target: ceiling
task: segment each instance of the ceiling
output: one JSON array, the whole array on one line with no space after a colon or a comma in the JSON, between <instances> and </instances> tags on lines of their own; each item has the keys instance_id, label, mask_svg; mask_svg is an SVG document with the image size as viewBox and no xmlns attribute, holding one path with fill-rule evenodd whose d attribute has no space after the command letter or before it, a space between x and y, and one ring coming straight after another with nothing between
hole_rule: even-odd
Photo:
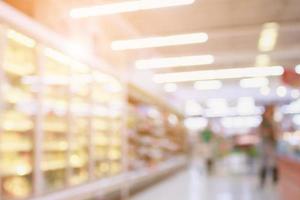
<instances>
[{"instance_id":1,"label":"ceiling","mask_svg":"<svg viewBox=\"0 0 300 200\"><path fill-rule=\"evenodd\" d=\"M258 47L258 41L264 23L275 22L280 25L279 34L276 45L273 51L267 53L271 59L270 65L282 65L286 67L293 67L300 62L300 0L253 0L249 1L243 0L197 0L193 5L171 8L152 10L112 16L101 17L103 21L111 22L113 17L116 23L110 25L114 31L110 39L115 40L177 34L197 32L204 32L208 33L209 39L207 43L191 45L140 50L128 50L123 52L128 56L129 66L133 66L135 60L157 57L166 57L192 55L211 54L215 56L215 62L211 65L168 69L152 71L148 73L158 73L172 71L188 71L206 69L215 69L233 67L249 67L254 66L256 56L260 54ZM290 100L289 96L279 98L276 94L274 90L277 86L281 84L279 79L274 79L271 83L273 90L267 97L260 94L258 89L241 89L236 80L225 82L225 87L220 91L195 91L191 84L179 85L179 89L176 93L168 94L169 98L185 100L190 99L196 99L200 101L204 101L208 98L218 97L231 98L237 98L241 96L250 96L254 97L261 102ZM145 80L141 74L138 80ZM135 74L139 76L139 72Z\"/></svg>"},{"instance_id":2,"label":"ceiling","mask_svg":"<svg viewBox=\"0 0 300 200\"><path fill-rule=\"evenodd\" d=\"M174 104L180 108L186 100L193 99L200 101L204 101L208 98L224 97L233 99L243 96L252 96L260 102L279 101L289 101L291 96L278 97L274 91L277 86L281 84L279 79L270 80L272 90L269 96L264 96L259 93L259 89L243 89L239 87L238 80L224 81L225 85L221 90L213 91L196 91L191 83L180 84L176 93L164 93L161 85L156 85L152 80L153 74L157 73L200 70L205 69L214 69L238 67L250 67L255 65L255 57L260 54L258 47L258 41L264 23L275 22L280 25L278 38L274 50L265 54L270 56L270 65L282 65L288 67L293 67L300 62L300 0L196 0L192 5L143 11L116 15L94 17L77 20L77 28L71 27L76 32L85 31L85 25L89 24L90 29L102 37L95 45L105 57L108 53L110 61L126 67L129 74L129 79L151 90L155 93L164 94L170 103ZM116 40L139 38L154 36L181 34L195 32L207 32L209 37L208 42L203 44L187 45L151 49L129 50L121 52L114 52L110 50L110 42ZM208 54L214 55L215 63L209 65L159 70L143 71L135 70L134 62L139 59L146 59L156 57L167 57L197 55ZM73 8L124 1L126 0L75 0L65 1L47 0L48 15L43 18L50 17L49 12L53 12L49 4L59 5L65 9L56 9L57 16L63 16L65 21L69 10ZM59 15L57 10L64 12ZM69 21L75 22L75 18Z\"/></svg>"}]
</instances>

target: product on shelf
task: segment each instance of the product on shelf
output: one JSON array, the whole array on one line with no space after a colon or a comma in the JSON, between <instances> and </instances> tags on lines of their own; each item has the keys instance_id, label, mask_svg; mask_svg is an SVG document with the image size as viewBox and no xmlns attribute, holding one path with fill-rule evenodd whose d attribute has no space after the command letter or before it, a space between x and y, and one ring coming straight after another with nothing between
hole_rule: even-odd
<instances>
[{"instance_id":1,"label":"product on shelf","mask_svg":"<svg viewBox=\"0 0 300 200\"><path fill-rule=\"evenodd\" d=\"M103 177L115 175L121 172L121 163L122 149L120 145L121 137L121 122L120 117L122 110L122 102L123 100L122 87L118 81L114 78L110 76L95 72L94 75L94 79L95 81L93 85L92 96L94 114L93 121L93 130L94 138L93 142L95 153L95 175L98 177Z\"/></svg>"},{"instance_id":2,"label":"product on shelf","mask_svg":"<svg viewBox=\"0 0 300 200\"><path fill-rule=\"evenodd\" d=\"M35 121L36 99L36 93L33 86L23 82L23 78L26 76L37 76L37 70L35 64L35 41L28 37L20 33L10 29L6 30L6 36L0 35L0 37L6 37L6 45L3 54L3 61L1 70L3 73L1 86L3 101L3 109L1 115L1 125L0 154L1 187L2 194L4 199L13 198L24 198L29 197L32 193L33 153L33 138L35 126L34 121Z\"/></svg>"},{"instance_id":3,"label":"product on shelf","mask_svg":"<svg viewBox=\"0 0 300 200\"><path fill-rule=\"evenodd\" d=\"M71 118L70 139L70 147L69 162L71 169L71 176L69 181L71 185L81 184L87 181L89 177L88 173L89 169L89 151L88 147L89 143L89 133L91 130L91 108L92 108L90 100L90 89L92 78L91 72L88 66L81 64L77 62L73 61L71 64L71 77L72 79L70 87L71 95L70 104Z\"/></svg>"},{"instance_id":4,"label":"product on shelf","mask_svg":"<svg viewBox=\"0 0 300 200\"><path fill-rule=\"evenodd\" d=\"M68 58L58 51L48 48L44 50L45 56L45 63L42 78L44 87L43 118L43 130L44 134L42 166L45 184L44 189L48 191L52 191L63 188L67 183L67 153L70 146L68 142L68 130L69 132L68 118L69 92L70 82L69 84L70 71L70 67L68 64ZM57 143L57 148L49 148L51 143L53 144Z\"/></svg>"},{"instance_id":5,"label":"product on shelf","mask_svg":"<svg viewBox=\"0 0 300 200\"><path fill-rule=\"evenodd\" d=\"M169 112L165 111L165 109L132 97L129 99L127 124L128 130L129 152L129 169L134 170L146 167L158 166L160 163L184 152L185 140L185 131L181 121L178 116Z\"/></svg>"}]
</instances>

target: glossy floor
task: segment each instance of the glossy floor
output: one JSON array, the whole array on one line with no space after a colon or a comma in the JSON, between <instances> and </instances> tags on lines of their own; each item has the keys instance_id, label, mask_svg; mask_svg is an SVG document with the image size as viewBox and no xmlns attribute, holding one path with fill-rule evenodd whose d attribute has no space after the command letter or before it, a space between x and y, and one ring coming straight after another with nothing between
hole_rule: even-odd
<instances>
[{"instance_id":1,"label":"glossy floor","mask_svg":"<svg viewBox=\"0 0 300 200\"><path fill-rule=\"evenodd\" d=\"M277 188L268 183L264 188L258 187L256 176L242 175L219 175L207 176L198 166L193 166L188 169L181 172L138 194L131 198L131 200L164 200L168 199L175 200L279 200L276 189Z\"/></svg>"}]
</instances>

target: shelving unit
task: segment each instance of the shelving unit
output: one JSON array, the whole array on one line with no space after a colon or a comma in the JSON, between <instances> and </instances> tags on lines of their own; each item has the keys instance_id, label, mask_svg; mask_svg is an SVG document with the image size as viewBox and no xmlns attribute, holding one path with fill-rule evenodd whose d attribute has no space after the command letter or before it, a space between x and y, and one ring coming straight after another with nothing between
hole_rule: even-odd
<instances>
[{"instance_id":1,"label":"shelving unit","mask_svg":"<svg viewBox=\"0 0 300 200\"><path fill-rule=\"evenodd\" d=\"M121 190L122 186L127 184L128 177L138 182L137 177L143 177L143 181L148 176L160 173L162 165L181 155L182 150L175 151L166 148L171 143L164 143L167 132L163 112L159 110L159 115L150 117L142 111L133 114L141 124L135 128L149 130L144 135L137 132L138 136L137 141L150 151L151 156L145 160L145 154L137 158L144 164L129 173L126 169L127 155L123 148L127 143L124 130L127 130L125 120L127 103L124 83L115 75L104 69L105 62L89 56L85 57L75 56L69 52L63 39L25 17L11 8L0 2L0 114L1 118L0 127L0 200L51 199L83 199L81 195L76 196L75 190L97 195L100 185L103 190ZM182 159L173 163L172 168L177 168L186 162ZM144 108L151 110L151 103ZM167 140L171 142L171 136ZM161 105L155 107L165 107Z\"/></svg>"},{"instance_id":2,"label":"shelving unit","mask_svg":"<svg viewBox=\"0 0 300 200\"><path fill-rule=\"evenodd\" d=\"M35 41L22 35L19 33L11 29L6 29L6 37L2 39L4 47L1 51L3 53L1 73L2 77L1 88L2 97L1 114L1 152L0 163L2 175L2 181L1 188L4 198L17 197L24 197L29 196L32 192L33 162L33 138L35 127L36 111L36 97L37 93L34 87L24 84L24 76L37 76L37 69L34 61L35 49Z\"/></svg>"},{"instance_id":3,"label":"shelving unit","mask_svg":"<svg viewBox=\"0 0 300 200\"><path fill-rule=\"evenodd\" d=\"M122 169L121 156L122 152L121 143L122 106L125 105L122 84L113 76L90 67L55 49L45 46L28 36L6 25L2 25L1 37L3 41L0 47L3 57L1 64L1 129L0 150L1 182L1 196L5 199L26 199L39 194L54 192L71 186L85 183L101 178L114 176L120 173ZM38 175L42 181L40 185L36 185L35 180ZM42 155L39 164L34 155ZM41 140L36 140L36 135L41 135ZM40 167L36 169L35 162ZM35 149L38 145L41 149Z\"/></svg>"},{"instance_id":4,"label":"shelving unit","mask_svg":"<svg viewBox=\"0 0 300 200\"><path fill-rule=\"evenodd\" d=\"M173 157L182 155L185 151L185 130L183 126L181 116L161 106L156 102L147 97L143 98L132 95L129 89L128 116L128 131L129 153L129 170L136 170L147 167L154 167ZM143 100L147 98L147 102ZM136 92L132 92L133 95Z\"/></svg>"}]
</instances>

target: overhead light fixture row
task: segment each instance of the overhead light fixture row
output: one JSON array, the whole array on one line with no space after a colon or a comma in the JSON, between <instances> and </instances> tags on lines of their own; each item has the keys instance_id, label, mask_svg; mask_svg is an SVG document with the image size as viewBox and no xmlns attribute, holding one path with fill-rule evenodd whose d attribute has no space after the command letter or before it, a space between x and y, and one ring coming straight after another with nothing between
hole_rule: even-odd
<instances>
[{"instance_id":1,"label":"overhead light fixture row","mask_svg":"<svg viewBox=\"0 0 300 200\"><path fill-rule=\"evenodd\" d=\"M161 47L192 44L203 43L207 42L209 36L205 33L192 33L190 34L182 34L166 36L151 37L147 38L133 39L125 40L113 41L111 45L112 50L120 50L139 49L150 48Z\"/></svg>"},{"instance_id":2,"label":"overhead light fixture row","mask_svg":"<svg viewBox=\"0 0 300 200\"><path fill-rule=\"evenodd\" d=\"M269 76L281 76L284 72L284 68L281 66L269 66L267 67L259 67L237 68L232 68L213 70L208 70L192 71L184 72L166 73L158 74L154 75L153 80L156 83L180 82L198 81L202 80L229 79L248 78L260 76L268 77Z\"/></svg>"},{"instance_id":3,"label":"overhead light fixture row","mask_svg":"<svg viewBox=\"0 0 300 200\"><path fill-rule=\"evenodd\" d=\"M190 66L205 65L212 64L214 61L214 57L211 55L200 55L198 56L190 56L176 57L160 58L156 58L136 61L135 65L137 69L141 69L143 70L150 69L169 68L181 67Z\"/></svg>"},{"instance_id":4,"label":"overhead light fixture row","mask_svg":"<svg viewBox=\"0 0 300 200\"><path fill-rule=\"evenodd\" d=\"M71 10L69 15L73 18L80 18L91 17L95 16L108 15L120 13L134 12L137 11L154 9L179 6L194 4L195 0L134 0L130 1L126 1L109 4L91 6L89 7L76 8Z\"/></svg>"}]
</instances>

